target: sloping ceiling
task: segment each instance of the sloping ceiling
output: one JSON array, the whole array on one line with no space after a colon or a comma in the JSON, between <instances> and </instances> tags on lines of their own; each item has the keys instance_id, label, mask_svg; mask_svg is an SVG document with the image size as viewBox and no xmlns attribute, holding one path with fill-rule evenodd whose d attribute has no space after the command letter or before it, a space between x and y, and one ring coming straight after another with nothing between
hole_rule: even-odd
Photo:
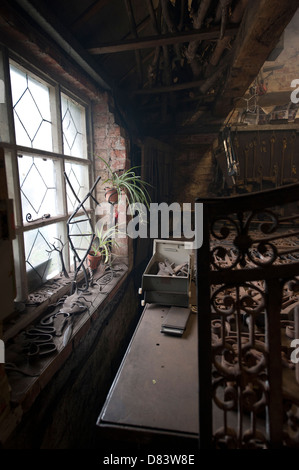
<instances>
[{"instance_id":1,"label":"sloping ceiling","mask_svg":"<svg viewBox=\"0 0 299 470\"><path fill-rule=\"evenodd\" d=\"M135 120L141 133L154 136L189 135L216 130L233 108L237 99L245 93L271 52L275 49L284 30L299 6L299 0L101 0L51 0L50 4L40 0L16 0L16 3L43 26L50 26L71 44L103 77L103 85L111 89L123 110Z\"/></svg>"}]
</instances>

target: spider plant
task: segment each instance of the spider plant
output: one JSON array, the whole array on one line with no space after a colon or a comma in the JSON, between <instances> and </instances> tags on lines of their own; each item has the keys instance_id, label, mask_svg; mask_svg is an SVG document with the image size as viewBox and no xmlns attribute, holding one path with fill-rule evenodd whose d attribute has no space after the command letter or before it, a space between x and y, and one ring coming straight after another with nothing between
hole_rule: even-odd
<instances>
[{"instance_id":1,"label":"spider plant","mask_svg":"<svg viewBox=\"0 0 299 470\"><path fill-rule=\"evenodd\" d=\"M99 157L105 164L108 170L108 177L103 184L107 184L111 185L109 189L115 188L117 192L119 201L122 195L124 195L128 204L140 203L144 205L149 208L150 196L147 190L147 186L152 186L144 180L143 181L139 175L136 175L135 170L140 167L133 167L127 170L113 171L108 163L101 157Z\"/></svg>"},{"instance_id":2,"label":"spider plant","mask_svg":"<svg viewBox=\"0 0 299 470\"><path fill-rule=\"evenodd\" d=\"M101 228L96 230L95 237L90 250L89 254L92 256L97 256L102 255L104 258L104 263L107 263L109 259L110 253L112 246L118 246L115 237L116 229L115 225L104 231L102 225Z\"/></svg>"}]
</instances>

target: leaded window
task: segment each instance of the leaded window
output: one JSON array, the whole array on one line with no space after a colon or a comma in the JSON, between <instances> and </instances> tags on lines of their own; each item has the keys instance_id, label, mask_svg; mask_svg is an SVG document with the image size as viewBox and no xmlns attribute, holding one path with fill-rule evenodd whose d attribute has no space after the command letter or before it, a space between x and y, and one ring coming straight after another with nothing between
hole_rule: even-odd
<instances>
[{"instance_id":1,"label":"leaded window","mask_svg":"<svg viewBox=\"0 0 299 470\"><path fill-rule=\"evenodd\" d=\"M12 60L0 54L0 69L8 73L3 73L6 97L3 110L8 115L9 127L5 119L0 120L1 143L4 147L10 197L14 199L16 238L13 242L17 288L17 300L24 300L27 296L61 271L61 264L56 247L63 247L65 265L68 271L72 268L73 259L67 239L67 230L66 223L70 215L78 205L78 200L86 195L90 186L91 167L89 157L88 136L89 110L88 102L70 92L29 65ZM86 242L80 235L82 228L78 212L78 224L74 224L71 231L78 234L77 247L84 249ZM71 183L73 190L68 187L65 174ZM91 211L91 206L85 205L86 210Z\"/></svg>"}]
</instances>

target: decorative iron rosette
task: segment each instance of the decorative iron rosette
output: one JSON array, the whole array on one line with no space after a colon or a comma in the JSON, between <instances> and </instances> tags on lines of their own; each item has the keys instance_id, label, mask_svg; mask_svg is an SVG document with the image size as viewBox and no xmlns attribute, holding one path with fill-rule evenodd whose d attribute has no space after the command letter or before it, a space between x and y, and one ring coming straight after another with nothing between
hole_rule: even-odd
<instances>
[{"instance_id":1,"label":"decorative iron rosette","mask_svg":"<svg viewBox=\"0 0 299 470\"><path fill-rule=\"evenodd\" d=\"M269 210L251 212L245 219L245 215L242 211L237 214L237 218L233 218L232 216L218 217L211 222L211 234L216 241L211 252L211 264L218 270L231 270L239 264L243 267L247 266L250 262L257 266L263 266L272 265L277 258L278 254L277 248L269 236L275 232L279 225L279 220L275 213ZM256 220L260 219L262 215L270 220L264 220L255 227ZM257 238L259 232L261 236ZM216 243L221 240L221 244Z\"/></svg>"}]
</instances>

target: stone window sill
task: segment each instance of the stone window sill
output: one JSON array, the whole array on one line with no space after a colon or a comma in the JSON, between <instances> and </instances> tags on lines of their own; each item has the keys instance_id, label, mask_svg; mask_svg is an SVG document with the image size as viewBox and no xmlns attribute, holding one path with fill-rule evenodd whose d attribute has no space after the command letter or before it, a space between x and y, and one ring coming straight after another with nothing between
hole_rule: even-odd
<instances>
[{"instance_id":1,"label":"stone window sill","mask_svg":"<svg viewBox=\"0 0 299 470\"><path fill-rule=\"evenodd\" d=\"M11 371L7 370L7 375L10 388L10 398L11 408L13 416L9 416L10 427L14 428L20 421L22 416L32 405L40 393L75 350L79 343L83 341L85 336L95 323L99 324L99 320L104 324L106 315L102 314L103 310L111 303L112 299L128 277L129 273L128 267L124 264L114 265L113 270L99 276L96 271L94 278L94 283L88 288L87 292L82 294L88 303L88 310L74 315L73 329L70 339L64 347L63 342L63 336L54 336L53 339L57 349L54 353L44 358L37 357L36 359L29 361L26 357L22 359L21 363L18 367L25 373L34 375L34 377L24 375L18 371ZM10 338L6 344L5 363L12 362L14 348L16 344L15 339ZM104 276L110 273L110 278L106 282L102 282ZM37 317L31 311L31 318ZM5 333L9 337L9 330ZM35 309L40 310L40 305ZM68 283L68 293L70 285ZM60 292L60 296L65 294ZM33 322L30 326L35 326ZM12 328L16 328L16 324Z\"/></svg>"}]
</instances>

